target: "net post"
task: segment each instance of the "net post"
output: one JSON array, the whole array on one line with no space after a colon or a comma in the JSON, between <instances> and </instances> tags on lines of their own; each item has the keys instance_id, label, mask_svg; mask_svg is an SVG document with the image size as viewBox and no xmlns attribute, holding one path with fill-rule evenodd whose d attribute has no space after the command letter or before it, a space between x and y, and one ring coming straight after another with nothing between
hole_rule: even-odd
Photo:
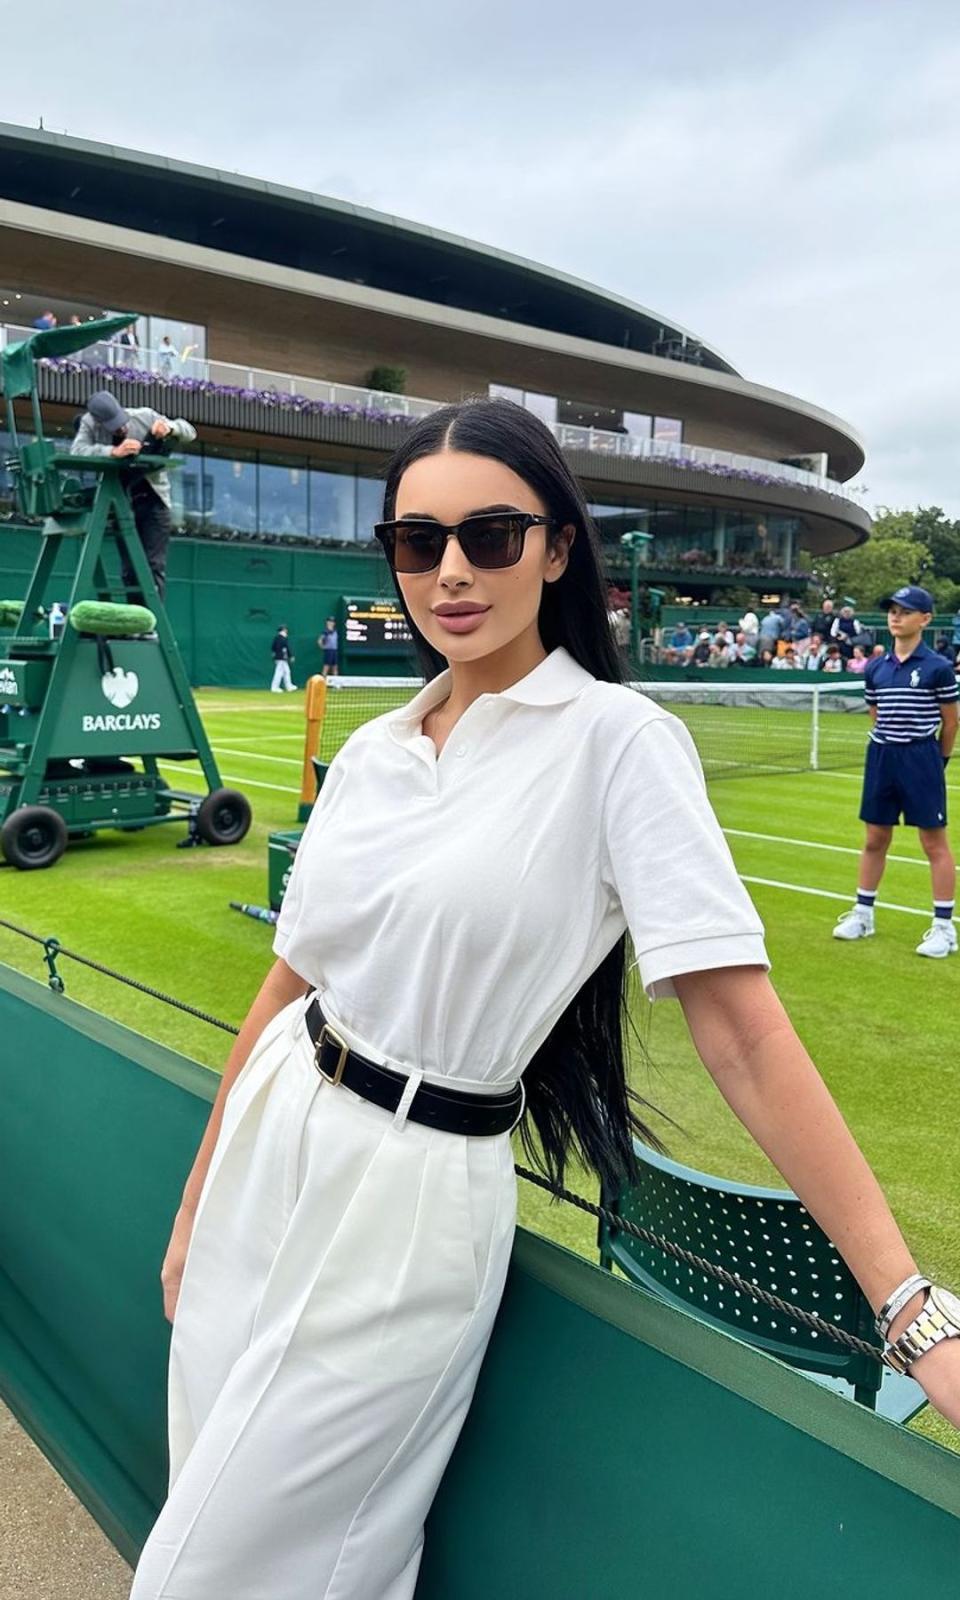
<instances>
[{"instance_id":1,"label":"net post","mask_svg":"<svg viewBox=\"0 0 960 1600\"><path fill-rule=\"evenodd\" d=\"M298 820L303 823L308 819L315 799L317 781L313 766L313 757L317 753L326 706L327 682L323 675L316 674L307 679L305 701L306 725Z\"/></svg>"},{"instance_id":2,"label":"net post","mask_svg":"<svg viewBox=\"0 0 960 1600\"><path fill-rule=\"evenodd\" d=\"M815 771L819 769L820 699L820 685L812 685L813 700L811 732L811 741L810 762L811 770Z\"/></svg>"}]
</instances>

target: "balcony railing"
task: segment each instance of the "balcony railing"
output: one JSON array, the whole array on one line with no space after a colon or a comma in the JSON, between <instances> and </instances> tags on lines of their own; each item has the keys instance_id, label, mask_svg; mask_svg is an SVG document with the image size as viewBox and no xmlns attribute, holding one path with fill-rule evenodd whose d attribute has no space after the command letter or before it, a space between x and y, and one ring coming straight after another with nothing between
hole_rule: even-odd
<instances>
[{"instance_id":1,"label":"balcony railing","mask_svg":"<svg viewBox=\"0 0 960 1600\"><path fill-rule=\"evenodd\" d=\"M184 387L210 384L217 389L256 398L275 397L280 404L301 401L366 413L371 411L414 422L440 408L441 402L249 366L212 360L166 348L151 349L102 343L90 346L73 359L97 372L115 371L118 377L143 373L175 387L179 381ZM825 475L767 459L704 446L641 437L633 434L557 423L552 428L562 448L638 460L652 460L769 485L787 483L850 500L843 484ZM34 329L0 323L0 346L26 338Z\"/></svg>"}]
</instances>

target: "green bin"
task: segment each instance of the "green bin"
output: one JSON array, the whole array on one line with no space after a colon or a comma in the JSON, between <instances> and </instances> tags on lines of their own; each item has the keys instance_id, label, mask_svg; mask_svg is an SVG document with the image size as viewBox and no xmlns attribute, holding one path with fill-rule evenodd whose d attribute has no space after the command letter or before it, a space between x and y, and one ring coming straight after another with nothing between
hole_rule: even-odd
<instances>
[{"instance_id":1,"label":"green bin","mask_svg":"<svg viewBox=\"0 0 960 1600\"><path fill-rule=\"evenodd\" d=\"M278 831L268 834L268 895L270 908L275 911L279 911L290 876L297 847L302 836L303 828L289 831Z\"/></svg>"}]
</instances>

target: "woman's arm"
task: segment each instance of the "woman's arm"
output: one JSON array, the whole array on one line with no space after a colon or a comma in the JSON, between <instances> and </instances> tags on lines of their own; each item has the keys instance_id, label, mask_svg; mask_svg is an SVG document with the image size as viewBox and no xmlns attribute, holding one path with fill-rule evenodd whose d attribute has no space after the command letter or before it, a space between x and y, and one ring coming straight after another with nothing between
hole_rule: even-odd
<instances>
[{"instance_id":1,"label":"woman's arm","mask_svg":"<svg viewBox=\"0 0 960 1600\"><path fill-rule=\"evenodd\" d=\"M307 992L309 985L281 959L277 958L267 975L240 1030L226 1063L204 1135L185 1187L181 1204L181 1212L195 1213L196 1208L221 1126L225 1101L253 1046L265 1027L287 1004Z\"/></svg>"},{"instance_id":2,"label":"woman's arm","mask_svg":"<svg viewBox=\"0 0 960 1600\"><path fill-rule=\"evenodd\" d=\"M918 1269L876 1180L814 1064L796 1034L764 971L756 967L733 967L677 976L673 981L696 1049L724 1098L840 1252L876 1313L894 1287ZM916 1363L914 1374L949 1421L960 1427L960 1339L936 1346ZM889 1336L896 1337L918 1312L923 1296L918 1294L896 1318Z\"/></svg>"}]
</instances>

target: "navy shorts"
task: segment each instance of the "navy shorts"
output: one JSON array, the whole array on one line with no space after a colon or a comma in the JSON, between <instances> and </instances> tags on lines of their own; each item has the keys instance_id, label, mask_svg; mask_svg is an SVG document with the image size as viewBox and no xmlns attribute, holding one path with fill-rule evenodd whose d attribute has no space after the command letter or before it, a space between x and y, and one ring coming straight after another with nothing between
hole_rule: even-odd
<instances>
[{"instance_id":1,"label":"navy shorts","mask_svg":"<svg viewBox=\"0 0 960 1600\"><path fill-rule=\"evenodd\" d=\"M904 744L868 742L860 817L863 822L886 826L898 824L902 815L905 824L924 829L943 828L947 823L945 772L938 739L932 737Z\"/></svg>"},{"instance_id":2,"label":"navy shorts","mask_svg":"<svg viewBox=\"0 0 960 1600\"><path fill-rule=\"evenodd\" d=\"M336 667L337 663L337 650L335 649L324 649L323 654L323 665Z\"/></svg>"}]
</instances>

